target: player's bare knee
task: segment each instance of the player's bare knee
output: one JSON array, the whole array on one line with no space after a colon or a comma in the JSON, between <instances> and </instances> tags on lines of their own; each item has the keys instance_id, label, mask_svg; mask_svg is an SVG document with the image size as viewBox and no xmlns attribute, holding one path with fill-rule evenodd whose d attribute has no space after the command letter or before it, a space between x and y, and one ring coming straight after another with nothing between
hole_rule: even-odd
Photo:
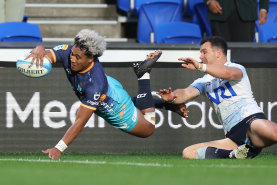
<instances>
[{"instance_id":1,"label":"player's bare knee","mask_svg":"<svg viewBox=\"0 0 277 185\"><path fill-rule=\"evenodd\" d=\"M272 138L271 139L275 142L277 142L277 129L274 129L273 133L272 131L272 137L271 135Z\"/></svg>"},{"instance_id":2,"label":"player's bare knee","mask_svg":"<svg viewBox=\"0 0 277 185\"><path fill-rule=\"evenodd\" d=\"M182 157L185 159L195 159L196 157L196 152L194 148L195 147L189 146L185 148L182 153Z\"/></svg>"},{"instance_id":3,"label":"player's bare knee","mask_svg":"<svg viewBox=\"0 0 277 185\"><path fill-rule=\"evenodd\" d=\"M182 157L185 159L189 159L190 157L189 153L190 153L188 149L189 148L185 148L182 153Z\"/></svg>"}]
</instances>

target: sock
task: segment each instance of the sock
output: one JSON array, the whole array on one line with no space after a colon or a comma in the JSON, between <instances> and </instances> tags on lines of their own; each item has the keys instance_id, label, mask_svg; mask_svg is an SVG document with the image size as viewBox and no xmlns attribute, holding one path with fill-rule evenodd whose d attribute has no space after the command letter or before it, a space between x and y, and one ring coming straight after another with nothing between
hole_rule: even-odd
<instances>
[{"instance_id":1,"label":"sock","mask_svg":"<svg viewBox=\"0 0 277 185\"><path fill-rule=\"evenodd\" d=\"M163 109L165 105L165 101L163 99L156 97L154 98L153 99L153 100L155 108Z\"/></svg>"},{"instance_id":2,"label":"sock","mask_svg":"<svg viewBox=\"0 0 277 185\"><path fill-rule=\"evenodd\" d=\"M213 147L207 147L205 155L206 160L207 159L222 158L229 158L229 155L232 150L226 150Z\"/></svg>"},{"instance_id":3,"label":"sock","mask_svg":"<svg viewBox=\"0 0 277 185\"><path fill-rule=\"evenodd\" d=\"M135 105L138 109L143 110L149 108L154 107L154 104L151 92L150 85L150 79L140 79L142 80L138 80L138 94L136 98L132 98L133 102L134 100Z\"/></svg>"},{"instance_id":4,"label":"sock","mask_svg":"<svg viewBox=\"0 0 277 185\"><path fill-rule=\"evenodd\" d=\"M147 73L143 74L144 75L137 80L151 79L150 78L150 73L146 72Z\"/></svg>"}]
</instances>

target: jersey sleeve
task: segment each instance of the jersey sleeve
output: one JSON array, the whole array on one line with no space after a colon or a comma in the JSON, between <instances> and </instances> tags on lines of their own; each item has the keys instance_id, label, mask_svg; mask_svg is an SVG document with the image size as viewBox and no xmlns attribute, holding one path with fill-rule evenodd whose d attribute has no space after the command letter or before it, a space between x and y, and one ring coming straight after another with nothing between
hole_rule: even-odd
<instances>
[{"instance_id":1,"label":"jersey sleeve","mask_svg":"<svg viewBox=\"0 0 277 185\"><path fill-rule=\"evenodd\" d=\"M233 63L232 63L228 66L231 67L237 68L241 70L243 74L243 76L247 76L246 70L245 67L239 64Z\"/></svg>"},{"instance_id":2,"label":"jersey sleeve","mask_svg":"<svg viewBox=\"0 0 277 185\"><path fill-rule=\"evenodd\" d=\"M63 63L63 61L64 61L69 57L71 50L72 46L64 44L65 45L59 45L55 47L52 49L50 49L50 51L53 57L53 62L56 63Z\"/></svg>"},{"instance_id":3,"label":"jersey sleeve","mask_svg":"<svg viewBox=\"0 0 277 185\"><path fill-rule=\"evenodd\" d=\"M190 86L196 88L199 92L199 94L202 94L205 89L205 84L208 83L206 82L210 80L211 76L207 74L205 75L201 78L196 79L191 85L190 83Z\"/></svg>"}]
</instances>

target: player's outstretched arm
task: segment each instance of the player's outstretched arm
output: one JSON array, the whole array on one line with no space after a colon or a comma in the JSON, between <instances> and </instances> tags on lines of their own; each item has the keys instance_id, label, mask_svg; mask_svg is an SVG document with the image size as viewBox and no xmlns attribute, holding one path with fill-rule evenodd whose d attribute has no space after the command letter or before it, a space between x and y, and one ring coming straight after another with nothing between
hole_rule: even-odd
<instances>
[{"instance_id":1,"label":"player's outstretched arm","mask_svg":"<svg viewBox=\"0 0 277 185\"><path fill-rule=\"evenodd\" d=\"M196 88L189 86L189 87L182 89L177 89L174 91L173 92L171 88L167 89L161 89L157 94L161 96L164 101L171 103L177 104L186 103L186 102L195 98L198 96L199 96L199 92Z\"/></svg>"},{"instance_id":2,"label":"player's outstretched arm","mask_svg":"<svg viewBox=\"0 0 277 185\"><path fill-rule=\"evenodd\" d=\"M74 141L74 140L80 133L83 129L85 125L91 116L93 114L94 110L87 108L81 105L77 114L75 122L67 131L63 137L55 147L45 150L42 151L42 153L50 155L49 156L49 158L54 159L60 159L62 153L67 147L70 143Z\"/></svg>"}]
</instances>

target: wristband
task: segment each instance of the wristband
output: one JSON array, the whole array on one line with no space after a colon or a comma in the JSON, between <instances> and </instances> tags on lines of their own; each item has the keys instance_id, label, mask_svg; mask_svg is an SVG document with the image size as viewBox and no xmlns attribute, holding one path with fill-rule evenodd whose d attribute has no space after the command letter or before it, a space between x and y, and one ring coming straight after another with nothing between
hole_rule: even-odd
<instances>
[{"instance_id":1,"label":"wristband","mask_svg":"<svg viewBox=\"0 0 277 185\"><path fill-rule=\"evenodd\" d=\"M199 71L206 72L206 67L207 69L206 64L204 64L200 63L198 69Z\"/></svg>"},{"instance_id":2,"label":"wristband","mask_svg":"<svg viewBox=\"0 0 277 185\"><path fill-rule=\"evenodd\" d=\"M55 147L56 148L60 151L63 152L65 149L66 151L67 146L68 147L64 142L63 140L60 140Z\"/></svg>"},{"instance_id":3,"label":"wristband","mask_svg":"<svg viewBox=\"0 0 277 185\"><path fill-rule=\"evenodd\" d=\"M177 99L175 97L172 101L168 101L168 103L175 103L173 102Z\"/></svg>"}]
</instances>

